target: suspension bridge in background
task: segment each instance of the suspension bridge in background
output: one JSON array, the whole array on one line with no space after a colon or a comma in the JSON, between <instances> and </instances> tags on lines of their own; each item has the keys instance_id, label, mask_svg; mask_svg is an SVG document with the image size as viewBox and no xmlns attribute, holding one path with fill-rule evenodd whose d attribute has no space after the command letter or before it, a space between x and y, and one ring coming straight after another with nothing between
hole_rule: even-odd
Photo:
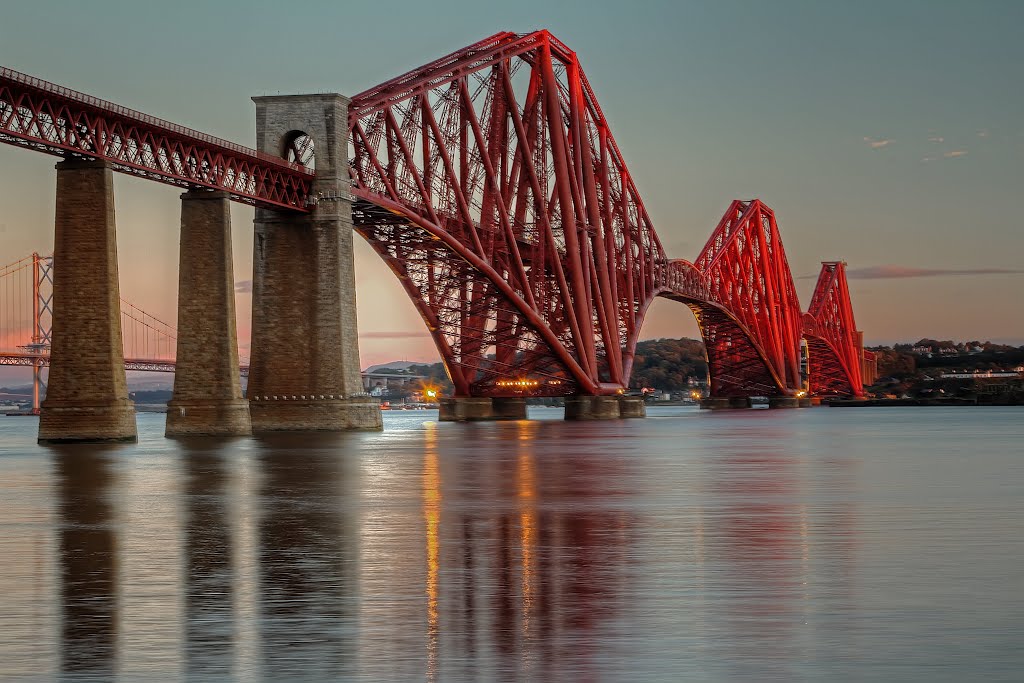
<instances>
[{"instance_id":1,"label":"suspension bridge in background","mask_svg":"<svg viewBox=\"0 0 1024 683\"><path fill-rule=\"evenodd\" d=\"M10 69L0 69L0 142L59 156L52 297L49 301L51 385L41 408L40 440L134 439L134 417L125 389L125 369L162 350L155 329L174 337L175 388L168 415L168 435L284 430L380 428L379 407L365 395L360 381L352 236L361 234L396 275L431 333L457 395L442 403L441 420L525 418L527 396L563 396L568 420L643 416L643 401L625 396L644 317L657 296L680 302L696 317L707 349L711 407L747 407L752 396L767 396L773 407L798 407L812 395L862 396L865 372L871 361L855 323L843 261L824 261L809 309L801 309L774 212L760 200L733 200L695 261L668 257L576 53L544 30L525 34L501 32L352 97L330 94L257 97L255 151ZM118 294L112 173L132 174L182 188L177 330L122 302ZM253 333L247 397L239 388L228 202L254 205ZM44 331L30 308L24 320L32 332L26 364L41 362Z\"/></svg>"},{"instance_id":2,"label":"suspension bridge in background","mask_svg":"<svg viewBox=\"0 0 1024 683\"><path fill-rule=\"evenodd\" d=\"M32 412L38 414L45 387L41 370L49 365L52 334L53 300L53 256L34 253L0 268L0 366L18 366L31 367L33 392ZM121 299L121 327L125 370L130 371L175 372L176 331L173 326L146 312L125 299Z\"/></svg>"}]
</instances>

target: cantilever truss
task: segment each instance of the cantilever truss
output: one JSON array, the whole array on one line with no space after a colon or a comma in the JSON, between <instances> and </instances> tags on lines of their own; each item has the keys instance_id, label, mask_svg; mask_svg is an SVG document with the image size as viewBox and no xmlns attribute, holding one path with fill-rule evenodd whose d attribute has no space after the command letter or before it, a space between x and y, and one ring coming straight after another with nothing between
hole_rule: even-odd
<instances>
[{"instance_id":1,"label":"cantilever truss","mask_svg":"<svg viewBox=\"0 0 1024 683\"><path fill-rule=\"evenodd\" d=\"M801 313L773 211L758 200L733 202L695 263L668 260L576 54L544 30L524 35L502 32L353 97L349 111L356 227L399 277L429 328L459 395L509 394L509 377L530 377L525 394L611 393L627 387L640 326L655 295L685 302L696 314L707 346L713 393L720 396L794 394L803 386L800 374Z\"/></svg>"},{"instance_id":2,"label":"cantilever truss","mask_svg":"<svg viewBox=\"0 0 1024 683\"><path fill-rule=\"evenodd\" d=\"M695 263L668 260L593 91L574 52L544 30L528 34L500 33L353 97L348 113L355 226L398 276L432 334L459 395L614 393L628 386L639 331L648 307L657 295L683 302L696 314L706 345L714 395L795 394L802 386L799 366L801 333L806 331L811 350L812 384L818 390L860 392L859 349L843 269L834 265L803 322L774 213L758 200L733 202ZM10 70L0 68L0 141L47 153L107 160L120 171L179 186L227 190L235 200L277 210L310 211L314 170L303 165L308 150L298 138L281 150L290 160L264 154ZM45 335L36 329L37 346L46 343Z\"/></svg>"},{"instance_id":3,"label":"cantilever truss","mask_svg":"<svg viewBox=\"0 0 1024 683\"><path fill-rule=\"evenodd\" d=\"M842 262L823 262L808 312L804 317L803 330L809 346L810 374L810 390L813 395L836 394L863 396L862 367L862 352L850 298L845 269L846 264Z\"/></svg>"},{"instance_id":4,"label":"cantilever truss","mask_svg":"<svg viewBox=\"0 0 1024 683\"><path fill-rule=\"evenodd\" d=\"M644 310L662 277L666 258L601 110L573 52L544 30L522 36L504 32L353 97L349 109L357 227L400 277L432 333L459 394L487 395L499 392L498 382L510 376L536 376L535 393L610 393L629 381L624 349L634 346Z\"/></svg>"},{"instance_id":5,"label":"cantilever truss","mask_svg":"<svg viewBox=\"0 0 1024 683\"><path fill-rule=\"evenodd\" d=\"M708 329L705 316L698 315L711 363L717 339L726 339L728 346L717 353L736 358L719 369L719 386L715 387L716 373L712 370L712 391L717 396L792 393L801 387L799 348L801 336L801 312L788 262L773 212L759 200L744 202L736 200L732 202L695 262L695 266L708 281L709 293L708 300L729 314L729 320L718 324L738 329L723 336Z\"/></svg>"}]
</instances>

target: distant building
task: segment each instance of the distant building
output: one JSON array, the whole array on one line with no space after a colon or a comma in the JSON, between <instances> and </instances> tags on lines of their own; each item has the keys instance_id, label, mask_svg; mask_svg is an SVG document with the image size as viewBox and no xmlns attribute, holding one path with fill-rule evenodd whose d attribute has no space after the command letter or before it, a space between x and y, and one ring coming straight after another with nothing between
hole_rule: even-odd
<instances>
[{"instance_id":1,"label":"distant building","mask_svg":"<svg viewBox=\"0 0 1024 683\"><path fill-rule=\"evenodd\" d=\"M940 375L940 379L975 379L973 380L983 379L1020 378L1024 373L1023 366L1012 370L1006 371L1002 370L990 371L969 371L944 373Z\"/></svg>"}]
</instances>

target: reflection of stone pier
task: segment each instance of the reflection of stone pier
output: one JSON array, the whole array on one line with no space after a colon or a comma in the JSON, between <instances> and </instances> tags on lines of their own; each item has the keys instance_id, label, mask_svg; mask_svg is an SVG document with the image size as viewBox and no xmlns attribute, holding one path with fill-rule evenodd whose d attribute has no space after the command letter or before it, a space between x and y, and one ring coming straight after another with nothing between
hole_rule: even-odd
<instances>
[{"instance_id":1,"label":"reflection of stone pier","mask_svg":"<svg viewBox=\"0 0 1024 683\"><path fill-rule=\"evenodd\" d=\"M183 519L185 616L184 630L187 677L202 680L224 680L232 677L237 634L234 600L238 579L232 533L236 517L228 504L231 499L229 462L223 455L224 441L208 439L182 441L184 489Z\"/></svg>"},{"instance_id":2,"label":"reflection of stone pier","mask_svg":"<svg viewBox=\"0 0 1024 683\"><path fill-rule=\"evenodd\" d=\"M259 441L257 463L261 476L256 508L260 515L257 530L258 545L260 632L263 676L268 680L349 680L354 664L357 610L355 599L358 552L353 537L355 521L347 512L346 503L356 494L349 489L359 480L353 453L346 452L352 443L339 434L285 434L269 435Z\"/></svg>"},{"instance_id":3,"label":"reflection of stone pier","mask_svg":"<svg viewBox=\"0 0 1024 683\"><path fill-rule=\"evenodd\" d=\"M120 627L120 608L118 598L118 541L112 492L115 476L112 465L103 450L82 451L80 446L69 450L54 450L55 477L59 494L58 568L61 594L61 673L69 677L93 680L113 680L117 666L117 652Z\"/></svg>"}]
</instances>

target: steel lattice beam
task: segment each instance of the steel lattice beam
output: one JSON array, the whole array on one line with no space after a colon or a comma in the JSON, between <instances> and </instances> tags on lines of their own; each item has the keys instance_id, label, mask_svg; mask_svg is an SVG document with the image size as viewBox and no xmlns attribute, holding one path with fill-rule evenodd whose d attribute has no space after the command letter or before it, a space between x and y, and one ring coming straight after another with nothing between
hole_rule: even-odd
<instances>
[{"instance_id":1,"label":"steel lattice beam","mask_svg":"<svg viewBox=\"0 0 1024 683\"><path fill-rule=\"evenodd\" d=\"M0 142L21 146L60 156L78 156L110 161L116 170L187 188L207 188L227 191L237 201L279 210L308 211L314 174L311 169L262 153L8 69L0 67Z\"/></svg>"},{"instance_id":2,"label":"steel lattice beam","mask_svg":"<svg viewBox=\"0 0 1024 683\"><path fill-rule=\"evenodd\" d=\"M668 260L576 54L544 30L528 34L500 33L353 97L349 111L356 226L402 281L430 330L459 395L487 395L501 390L500 379L515 374L537 376L533 391L552 393L551 385L591 394L611 393L627 387L642 319L655 295L686 302L698 317L708 350L712 387L718 396L796 394L801 388L800 355L802 315L774 213L759 200L733 202L695 263Z\"/></svg>"}]
</instances>

